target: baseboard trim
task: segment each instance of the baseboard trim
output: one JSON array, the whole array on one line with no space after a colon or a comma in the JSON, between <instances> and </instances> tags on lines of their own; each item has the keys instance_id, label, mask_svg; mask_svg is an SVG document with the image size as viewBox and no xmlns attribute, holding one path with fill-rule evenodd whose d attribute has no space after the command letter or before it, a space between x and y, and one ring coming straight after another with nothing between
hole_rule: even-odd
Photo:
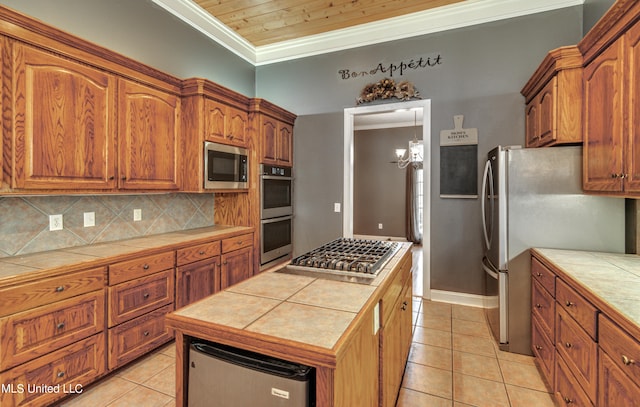
<instances>
[{"instance_id":1,"label":"baseboard trim","mask_svg":"<svg viewBox=\"0 0 640 407\"><path fill-rule=\"evenodd\" d=\"M454 304L476 307L485 308L485 305L492 300L492 298L481 295L447 291L432 289L430 291L432 301L436 301Z\"/></svg>"}]
</instances>

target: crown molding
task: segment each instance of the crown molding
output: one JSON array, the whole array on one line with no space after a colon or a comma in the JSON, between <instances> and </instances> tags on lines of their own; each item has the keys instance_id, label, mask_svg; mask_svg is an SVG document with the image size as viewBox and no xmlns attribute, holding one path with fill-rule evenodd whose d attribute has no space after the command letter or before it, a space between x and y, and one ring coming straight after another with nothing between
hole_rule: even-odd
<instances>
[{"instance_id":1,"label":"crown molding","mask_svg":"<svg viewBox=\"0 0 640 407\"><path fill-rule=\"evenodd\" d=\"M349 49L470 26L584 4L585 0L468 0L450 5L344 29L258 47L254 46L205 11L192 0L152 0L153 2L237 55L256 66L265 65L305 57Z\"/></svg>"}]
</instances>

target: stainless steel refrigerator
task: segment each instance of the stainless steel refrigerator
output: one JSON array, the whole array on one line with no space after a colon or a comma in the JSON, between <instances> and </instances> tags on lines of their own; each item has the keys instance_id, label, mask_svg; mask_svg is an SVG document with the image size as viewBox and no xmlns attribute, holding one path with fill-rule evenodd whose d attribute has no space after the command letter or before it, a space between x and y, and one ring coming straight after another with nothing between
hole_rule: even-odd
<instances>
[{"instance_id":1,"label":"stainless steel refrigerator","mask_svg":"<svg viewBox=\"0 0 640 407\"><path fill-rule=\"evenodd\" d=\"M489 152L484 172L482 191L482 213L485 254L482 260L482 267L485 273L485 305L486 315L494 336L503 350L530 355L531 315L530 247L538 247L615 252L624 252L625 236L624 199L589 195L582 193L582 148L577 146L529 149L512 146L499 146Z\"/></svg>"}]
</instances>

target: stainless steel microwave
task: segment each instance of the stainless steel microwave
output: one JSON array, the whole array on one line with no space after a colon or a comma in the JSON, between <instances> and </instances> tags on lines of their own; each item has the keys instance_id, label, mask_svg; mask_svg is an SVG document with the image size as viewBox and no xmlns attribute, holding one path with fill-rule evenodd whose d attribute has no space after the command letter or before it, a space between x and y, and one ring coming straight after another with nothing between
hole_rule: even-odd
<instances>
[{"instance_id":1,"label":"stainless steel microwave","mask_svg":"<svg viewBox=\"0 0 640 407\"><path fill-rule=\"evenodd\" d=\"M246 149L238 147L210 142L204 142L204 189L248 189L248 154Z\"/></svg>"}]
</instances>

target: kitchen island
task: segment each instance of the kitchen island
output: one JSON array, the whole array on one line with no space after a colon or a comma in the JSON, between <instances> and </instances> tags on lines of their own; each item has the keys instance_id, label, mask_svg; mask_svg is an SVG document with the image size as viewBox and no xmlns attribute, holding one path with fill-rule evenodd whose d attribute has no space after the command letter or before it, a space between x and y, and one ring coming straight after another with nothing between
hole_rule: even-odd
<instances>
[{"instance_id":1,"label":"kitchen island","mask_svg":"<svg viewBox=\"0 0 640 407\"><path fill-rule=\"evenodd\" d=\"M410 243L399 243L399 248L369 285L332 280L310 276L286 274L277 270L265 272L227 289L167 315L166 324L175 330L176 344L176 406L187 406L189 367L189 346L194 339L202 339L313 367L316 373L316 407L377 406L394 406L411 342L411 275L412 259Z\"/></svg>"}]
</instances>

